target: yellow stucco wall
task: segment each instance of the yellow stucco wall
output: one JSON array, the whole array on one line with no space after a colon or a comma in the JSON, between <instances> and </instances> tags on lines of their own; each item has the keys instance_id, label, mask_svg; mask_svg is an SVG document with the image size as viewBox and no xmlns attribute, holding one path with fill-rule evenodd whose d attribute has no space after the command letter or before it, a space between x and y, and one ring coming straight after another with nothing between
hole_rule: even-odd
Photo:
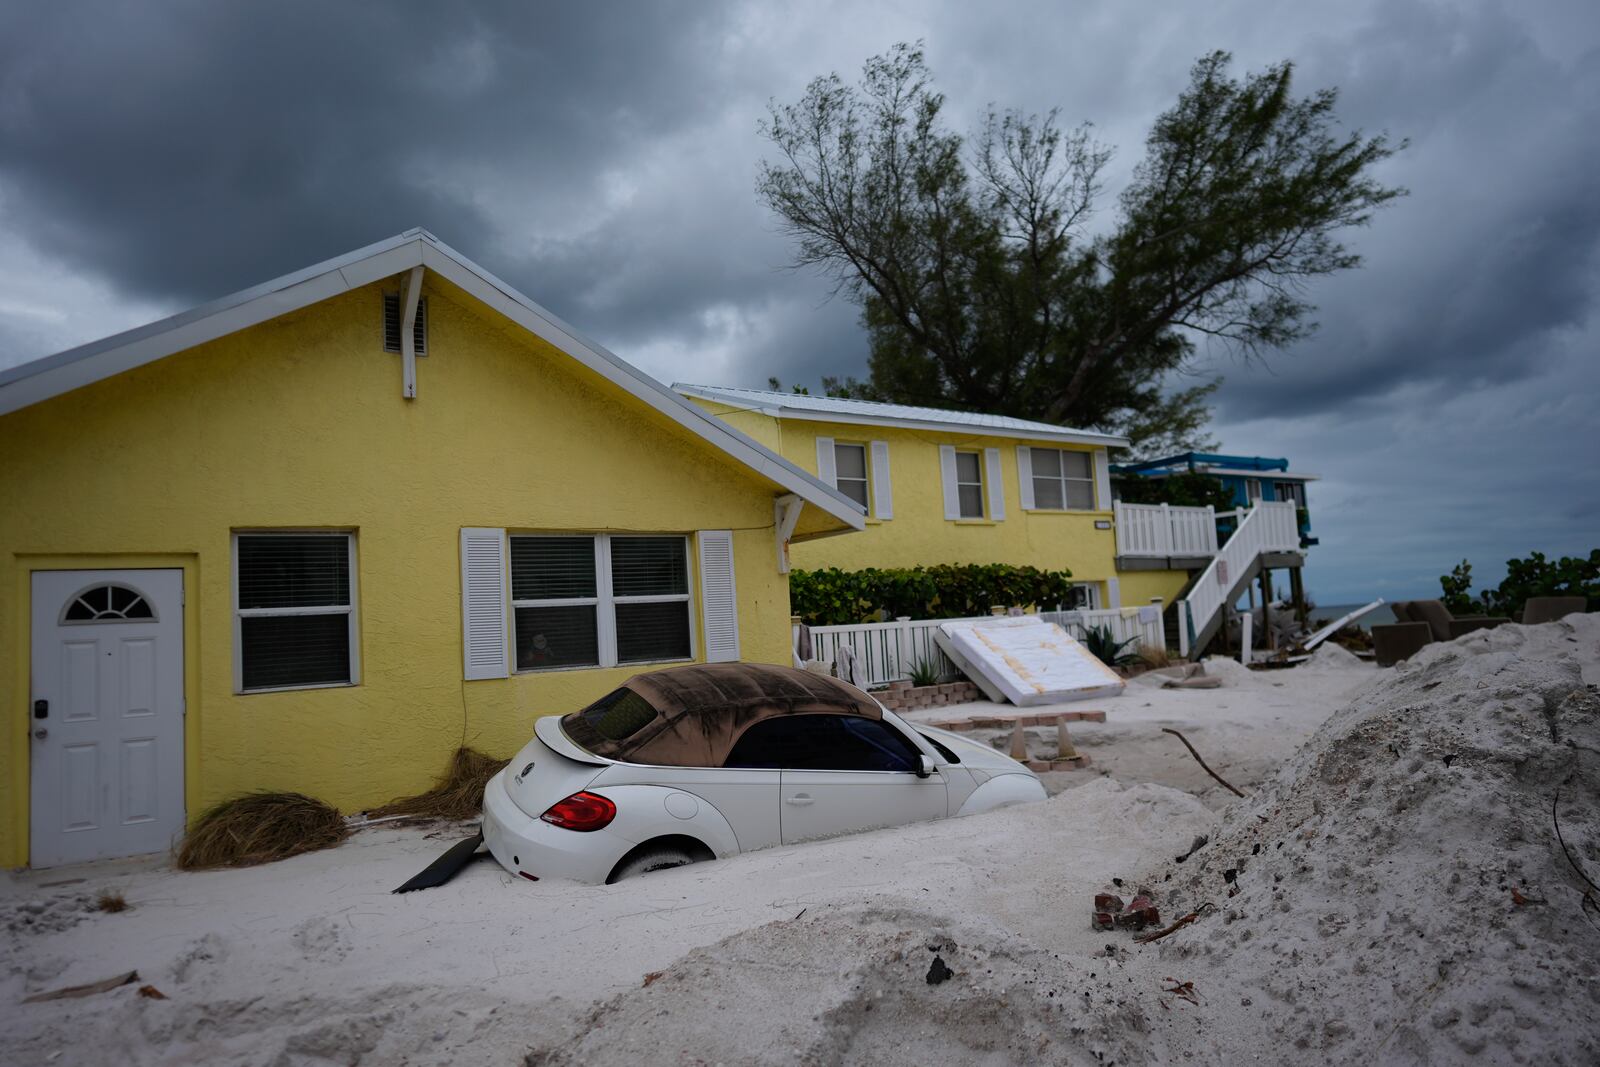
<instances>
[{"instance_id":1,"label":"yellow stucco wall","mask_svg":"<svg viewBox=\"0 0 1600 1067\"><path fill-rule=\"evenodd\" d=\"M30 570L70 567L183 566L186 572L186 799L190 816L242 790L294 788L351 811L424 786L461 742L507 756L528 739L535 716L568 711L613 687L638 667L513 675L505 680L463 681L459 545L463 525L532 530L679 532L733 529L743 659L788 662L788 588L774 561L772 485L430 273L424 291L429 301L429 355L418 359L418 399L401 399L400 357L381 351L381 285L362 289L0 418L0 663L10 664L8 725L0 734L0 865L27 862ZM231 530L278 528L344 528L356 532L361 680L351 687L238 695L233 692Z\"/></svg>"},{"instance_id":2,"label":"yellow stucco wall","mask_svg":"<svg viewBox=\"0 0 1600 1067\"><path fill-rule=\"evenodd\" d=\"M1153 597L1161 597L1164 603L1171 604L1188 579L1188 572L1169 570L1125 571L1119 573L1119 580L1122 604L1126 607L1135 607L1148 604Z\"/></svg>"},{"instance_id":3,"label":"yellow stucco wall","mask_svg":"<svg viewBox=\"0 0 1600 1067\"><path fill-rule=\"evenodd\" d=\"M755 412L734 410L728 405L700 399L701 406L743 430L761 439L790 461L811 473L817 472L816 439L820 436L846 442L886 441L889 447L893 518L881 521L870 515L866 532L848 537L830 538L792 545L791 559L800 568L838 567L849 570L871 567L905 567L946 563L1003 563L1070 570L1075 580L1099 584L1104 605L1106 579L1114 575L1115 537L1111 530L1097 530L1094 522L1111 520L1110 502L1098 511L1022 511L1016 449L1021 443L1039 447L1039 442L962 433L778 419ZM939 451L941 444L964 450L999 449L1005 497L1004 520L945 520Z\"/></svg>"}]
</instances>

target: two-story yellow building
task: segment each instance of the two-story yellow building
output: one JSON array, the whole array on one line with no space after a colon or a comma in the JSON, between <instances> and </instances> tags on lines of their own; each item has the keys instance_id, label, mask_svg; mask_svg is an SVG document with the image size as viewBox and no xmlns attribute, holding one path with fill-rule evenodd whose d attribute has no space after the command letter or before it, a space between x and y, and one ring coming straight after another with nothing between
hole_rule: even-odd
<instances>
[{"instance_id":1,"label":"two-story yellow building","mask_svg":"<svg viewBox=\"0 0 1600 1067\"><path fill-rule=\"evenodd\" d=\"M414 231L150 325L0 372L0 640L5 716L0 735L0 865L45 865L164 849L192 815L243 790L297 790L351 811L424 786L462 742L502 756L526 742L537 715L572 711L656 663L722 660L790 662L789 599L774 515L780 507L794 543L863 527L856 502L609 353L423 231Z\"/></svg>"},{"instance_id":2,"label":"two-story yellow building","mask_svg":"<svg viewBox=\"0 0 1600 1067\"><path fill-rule=\"evenodd\" d=\"M1170 601L1187 582L1190 571L1167 566L1119 569L1110 475L1110 450L1127 446L1123 438L1009 417L774 391L677 383L673 388L716 416L836 488L860 507L868 527L863 534L793 546L793 565L803 568L838 567L846 570L940 564L1009 564L1070 571L1082 593L1074 607L1101 608L1147 605L1154 596Z\"/></svg>"}]
</instances>

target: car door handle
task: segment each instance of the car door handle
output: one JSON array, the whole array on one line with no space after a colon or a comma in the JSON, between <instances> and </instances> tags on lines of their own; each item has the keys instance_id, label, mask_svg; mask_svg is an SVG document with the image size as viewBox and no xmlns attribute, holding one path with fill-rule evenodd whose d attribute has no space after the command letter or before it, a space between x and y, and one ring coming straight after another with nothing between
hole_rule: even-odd
<instances>
[{"instance_id":1,"label":"car door handle","mask_svg":"<svg viewBox=\"0 0 1600 1067\"><path fill-rule=\"evenodd\" d=\"M812 797L808 794L801 793L790 796L786 799L786 803L793 806L810 806L813 802Z\"/></svg>"}]
</instances>

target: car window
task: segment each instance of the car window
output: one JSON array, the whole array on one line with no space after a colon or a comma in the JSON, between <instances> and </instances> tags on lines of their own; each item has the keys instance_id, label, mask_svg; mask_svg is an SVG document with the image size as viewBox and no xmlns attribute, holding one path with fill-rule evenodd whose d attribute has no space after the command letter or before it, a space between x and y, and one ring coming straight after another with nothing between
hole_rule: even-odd
<instances>
[{"instance_id":1,"label":"car window","mask_svg":"<svg viewBox=\"0 0 1600 1067\"><path fill-rule=\"evenodd\" d=\"M938 739L925 731L919 729L917 732L921 735L923 739L933 746L946 761L952 764L960 764L960 759L956 752L949 748Z\"/></svg>"},{"instance_id":2,"label":"car window","mask_svg":"<svg viewBox=\"0 0 1600 1067\"><path fill-rule=\"evenodd\" d=\"M613 741L621 740L631 735L655 719L657 713L655 708L639 694L628 688L620 688L596 701L577 714L603 738Z\"/></svg>"},{"instance_id":3,"label":"car window","mask_svg":"<svg viewBox=\"0 0 1600 1067\"><path fill-rule=\"evenodd\" d=\"M723 765L732 768L888 771L915 772L918 753L904 738L881 722L853 716L825 715L793 715L762 720L744 731Z\"/></svg>"}]
</instances>

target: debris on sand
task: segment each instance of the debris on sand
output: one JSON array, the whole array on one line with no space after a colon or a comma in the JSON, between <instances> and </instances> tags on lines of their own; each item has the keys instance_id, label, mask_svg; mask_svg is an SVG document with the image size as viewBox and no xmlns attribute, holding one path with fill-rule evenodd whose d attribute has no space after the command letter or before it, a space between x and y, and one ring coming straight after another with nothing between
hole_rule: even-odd
<instances>
[{"instance_id":1,"label":"debris on sand","mask_svg":"<svg viewBox=\"0 0 1600 1067\"><path fill-rule=\"evenodd\" d=\"M333 847L348 837L349 830L338 810L316 799L297 793L257 792L223 802L205 812L184 837L177 854L177 867L188 870L250 866L284 859L310 851Z\"/></svg>"}]
</instances>

